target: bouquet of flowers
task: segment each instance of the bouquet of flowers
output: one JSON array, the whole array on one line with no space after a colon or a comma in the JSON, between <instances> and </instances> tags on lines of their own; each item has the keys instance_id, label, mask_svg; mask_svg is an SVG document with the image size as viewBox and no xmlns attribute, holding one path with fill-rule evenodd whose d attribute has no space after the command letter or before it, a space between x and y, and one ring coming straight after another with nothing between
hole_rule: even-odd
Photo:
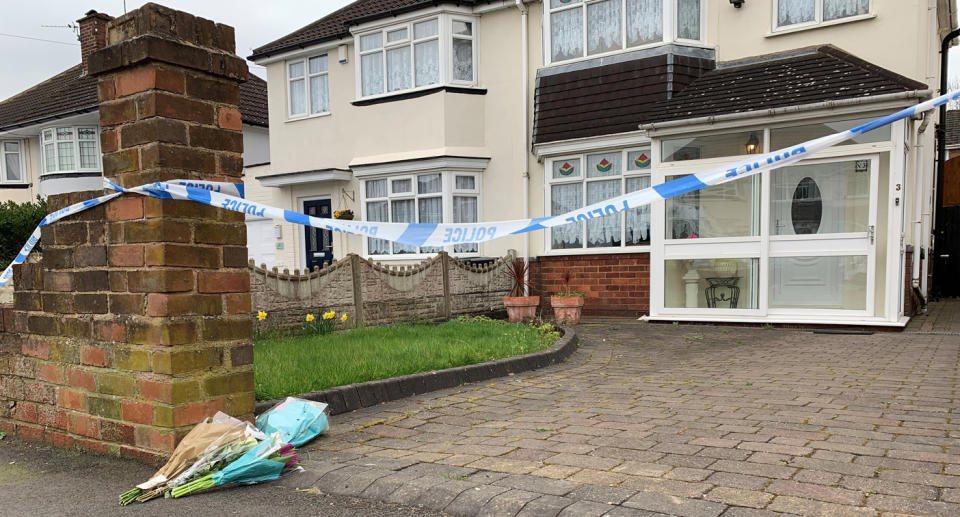
<instances>
[{"instance_id":1,"label":"bouquet of flowers","mask_svg":"<svg viewBox=\"0 0 960 517\"><path fill-rule=\"evenodd\" d=\"M298 447L304 445L329 429L329 425L326 414L327 404L293 397L289 397L255 419L257 428L268 434L278 433L283 442L288 443Z\"/></svg>"},{"instance_id":2,"label":"bouquet of flowers","mask_svg":"<svg viewBox=\"0 0 960 517\"><path fill-rule=\"evenodd\" d=\"M278 479L283 473L300 469L297 465L298 461L293 445L283 443L279 433L274 433L266 440L251 448L232 461L225 465L222 469L213 471L185 484L173 488L170 493L173 498L177 498L196 493L202 491L233 484L253 484ZM213 464L211 470L217 465Z\"/></svg>"}]
</instances>

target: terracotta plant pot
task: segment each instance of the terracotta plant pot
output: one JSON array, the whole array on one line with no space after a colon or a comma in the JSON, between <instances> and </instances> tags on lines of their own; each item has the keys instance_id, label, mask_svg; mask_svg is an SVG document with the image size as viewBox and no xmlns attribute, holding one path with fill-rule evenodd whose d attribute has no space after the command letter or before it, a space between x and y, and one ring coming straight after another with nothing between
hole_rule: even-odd
<instances>
[{"instance_id":1,"label":"terracotta plant pot","mask_svg":"<svg viewBox=\"0 0 960 517\"><path fill-rule=\"evenodd\" d=\"M579 323L584 303L584 297L580 296L569 296L561 297L553 296L551 299L551 305L554 311L555 319L558 323L568 325L575 325Z\"/></svg>"},{"instance_id":2,"label":"terracotta plant pot","mask_svg":"<svg viewBox=\"0 0 960 517\"><path fill-rule=\"evenodd\" d=\"M540 296L526 296L524 297L504 297L503 302L506 308L508 315L509 322L518 322L535 319L537 310L539 306Z\"/></svg>"}]
</instances>

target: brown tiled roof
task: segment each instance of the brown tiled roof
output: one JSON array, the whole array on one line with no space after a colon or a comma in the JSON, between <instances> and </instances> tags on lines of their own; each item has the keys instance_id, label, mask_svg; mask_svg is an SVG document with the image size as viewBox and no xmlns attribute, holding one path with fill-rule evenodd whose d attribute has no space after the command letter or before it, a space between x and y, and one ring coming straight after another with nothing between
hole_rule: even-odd
<instances>
[{"instance_id":1,"label":"brown tiled roof","mask_svg":"<svg viewBox=\"0 0 960 517\"><path fill-rule=\"evenodd\" d=\"M960 146L960 110L948 110L946 114L946 119L945 128L946 132L945 141L945 146Z\"/></svg>"},{"instance_id":2,"label":"brown tiled roof","mask_svg":"<svg viewBox=\"0 0 960 517\"><path fill-rule=\"evenodd\" d=\"M338 39L349 36L349 26L361 22L379 18L393 16L406 12L442 4L473 5L489 0L357 0L352 3L296 31L255 49L249 59L255 59L269 56L281 52L304 47L325 41Z\"/></svg>"},{"instance_id":3,"label":"brown tiled roof","mask_svg":"<svg viewBox=\"0 0 960 517\"><path fill-rule=\"evenodd\" d=\"M31 88L0 102L0 130L15 128L57 119L68 115L96 110L98 105L97 82L95 77L83 75L79 64ZM264 80L250 73L248 80L240 85L241 98L239 107L244 123L262 126L268 126L267 105L267 85Z\"/></svg>"},{"instance_id":4,"label":"brown tiled roof","mask_svg":"<svg viewBox=\"0 0 960 517\"><path fill-rule=\"evenodd\" d=\"M638 122L654 122L751 111L829 101L927 89L927 85L892 72L851 55L835 47L827 45L802 49L781 54L722 64L716 69L704 74L678 93L648 120Z\"/></svg>"}]
</instances>

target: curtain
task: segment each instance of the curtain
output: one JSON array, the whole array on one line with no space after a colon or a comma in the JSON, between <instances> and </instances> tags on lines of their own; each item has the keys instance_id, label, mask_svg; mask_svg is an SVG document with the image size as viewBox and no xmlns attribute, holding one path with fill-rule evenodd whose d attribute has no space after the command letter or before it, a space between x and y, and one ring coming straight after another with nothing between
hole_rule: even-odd
<instances>
[{"instance_id":1,"label":"curtain","mask_svg":"<svg viewBox=\"0 0 960 517\"><path fill-rule=\"evenodd\" d=\"M417 177L418 187L418 193L421 194L440 193L442 189L442 182L440 174L429 174L425 175L421 175ZM441 222L439 221L421 221L422 222Z\"/></svg>"},{"instance_id":2,"label":"curtain","mask_svg":"<svg viewBox=\"0 0 960 517\"><path fill-rule=\"evenodd\" d=\"M583 31L582 8L580 7L550 14L551 32L551 51L552 61L561 61L583 56Z\"/></svg>"},{"instance_id":3,"label":"curtain","mask_svg":"<svg viewBox=\"0 0 960 517\"><path fill-rule=\"evenodd\" d=\"M365 184L366 198L374 198L387 197L387 179L380 179L378 180L367 180ZM386 222L386 219L382 220Z\"/></svg>"},{"instance_id":4,"label":"curtain","mask_svg":"<svg viewBox=\"0 0 960 517\"><path fill-rule=\"evenodd\" d=\"M582 206L582 183L554 185L551 188L551 215L558 215ZM582 248L582 222L577 222L551 228L551 248L555 249L568 248Z\"/></svg>"},{"instance_id":5,"label":"curtain","mask_svg":"<svg viewBox=\"0 0 960 517\"><path fill-rule=\"evenodd\" d=\"M325 74L310 78L311 113L323 113L329 111L328 80L328 76Z\"/></svg>"},{"instance_id":6,"label":"curtain","mask_svg":"<svg viewBox=\"0 0 960 517\"><path fill-rule=\"evenodd\" d=\"M301 114L306 113L306 103L304 73L304 63L300 61L289 64L290 90L290 114Z\"/></svg>"},{"instance_id":7,"label":"curtain","mask_svg":"<svg viewBox=\"0 0 960 517\"><path fill-rule=\"evenodd\" d=\"M587 220L587 247L606 247L621 246L621 217L620 213ZM620 195L621 191L621 183L620 179L588 182L586 191L587 199L586 203L590 204L608 199Z\"/></svg>"},{"instance_id":8,"label":"curtain","mask_svg":"<svg viewBox=\"0 0 960 517\"><path fill-rule=\"evenodd\" d=\"M649 205L631 209L626 212L625 237L625 245L629 246L649 244L650 218L650 210ZM649 187L651 183L650 176L634 177L626 178L626 193L634 192Z\"/></svg>"},{"instance_id":9,"label":"curtain","mask_svg":"<svg viewBox=\"0 0 960 517\"><path fill-rule=\"evenodd\" d=\"M478 206L477 201L477 197L471 196L453 196L453 223L470 223L477 222ZM478 246L475 242L468 244L458 244L454 246L454 253L472 253L478 251Z\"/></svg>"},{"instance_id":10,"label":"curtain","mask_svg":"<svg viewBox=\"0 0 960 517\"><path fill-rule=\"evenodd\" d=\"M587 5L587 51L589 55L622 49L621 24L622 20L621 13L621 0L606 0Z\"/></svg>"},{"instance_id":11,"label":"curtain","mask_svg":"<svg viewBox=\"0 0 960 517\"><path fill-rule=\"evenodd\" d=\"M826 21L847 17L868 14L869 12L869 0L824 0L823 9L823 19Z\"/></svg>"},{"instance_id":12,"label":"curtain","mask_svg":"<svg viewBox=\"0 0 960 517\"><path fill-rule=\"evenodd\" d=\"M414 39L420 39L438 35L439 23L437 17L432 19L414 24Z\"/></svg>"},{"instance_id":13,"label":"curtain","mask_svg":"<svg viewBox=\"0 0 960 517\"><path fill-rule=\"evenodd\" d=\"M683 39L700 40L700 0L678 0L678 32L677 36Z\"/></svg>"},{"instance_id":14,"label":"curtain","mask_svg":"<svg viewBox=\"0 0 960 517\"><path fill-rule=\"evenodd\" d=\"M468 39L453 38L453 80L473 82L474 77L473 68L473 41Z\"/></svg>"},{"instance_id":15,"label":"curtain","mask_svg":"<svg viewBox=\"0 0 960 517\"><path fill-rule=\"evenodd\" d=\"M457 175L455 179L455 190L476 190L476 178L473 176L465 176Z\"/></svg>"},{"instance_id":16,"label":"curtain","mask_svg":"<svg viewBox=\"0 0 960 517\"><path fill-rule=\"evenodd\" d=\"M411 50L409 46L405 46L387 50L387 69L388 91L395 91L411 88L410 59L410 54Z\"/></svg>"},{"instance_id":17,"label":"curtain","mask_svg":"<svg viewBox=\"0 0 960 517\"><path fill-rule=\"evenodd\" d=\"M435 84L439 82L439 40L434 40L422 42L414 44L415 64L415 84L417 87L431 84Z\"/></svg>"},{"instance_id":18,"label":"curtain","mask_svg":"<svg viewBox=\"0 0 960 517\"><path fill-rule=\"evenodd\" d=\"M377 52L375 53L361 56L361 68L362 94L365 96L383 93L383 52Z\"/></svg>"},{"instance_id":19,"label":"curtain","mask_svg":"<svg viewBox=\"0 0 960 517\"><path fill-rule=\"evenodd\" d=\"M391 202L391 210L392 222L415 222L415 201L412 199L407 199L403 200L395 200ZM393 243L393 249L395 254L406 253L416 253L417 247L397 243Z\"/></svg>"},{"instance_id":20,"label":"curtain","mask_svg":"<svg viewBox=\"0 0 960 517\"><path fill-rule=\"evenodd\" d=\"M366 217L368 221L375 222L389 222L387 201L376 201L366 203ZM368 238L368 251L370 255L379 254L390 254L390 242L382 239ZM383 196L387 195L385 190L386 184L385 180L377 180L375 181L367 181L367 191L369 197L370 191L370 184L383 182Z\"/></svg>"},{"instance_id":21,"label":"curtain","mask_svg":"<svg viewBox=\"0 0 960 517\"><path fill-rule=\"evenodd\" d=\"M314 57L309 59L309 74L315 74L327 71L327 56L325 55Z\"/></svg>"},{"instance_id":22,"label":"curtain","mask_svg":"<svg viewBox=\"0 0 960 517\"><path fill-rule=\"evenodd\" d=\"M413 193L412 180L410 179L392 179L391 182L391 192L394 194Z\"/></svg>"},{"instance_id":23,"label":"curtain","mask_svg":"<svg viewBox=\"0 0 960 517\"><path fill-rule=\"evenodd\" d=\"M785 26L800 23L815 21L816 0L779 0L778 11L778 26Z\"/></svg>"},{"instance_id":24,"label":"curtain","mask_svg":"<svg viewBox=\"0 0 960 517\"><path fill-rule=\"evenodd\" d=\"M626 0L626 18L627 46L631 47L658 42L662 40L662 27L663 23L662 0Z\"/></svg>"}]
</instances>

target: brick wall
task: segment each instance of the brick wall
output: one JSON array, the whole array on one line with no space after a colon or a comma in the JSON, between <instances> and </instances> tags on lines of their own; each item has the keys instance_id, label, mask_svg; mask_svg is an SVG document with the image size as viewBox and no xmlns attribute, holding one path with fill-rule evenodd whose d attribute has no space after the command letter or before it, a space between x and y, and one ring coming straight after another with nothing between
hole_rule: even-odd
<instances>
[{"instance_id":1,"label":"brick wall","mask_svg":"<svg viewBox=\"0 0 960 517\"><path fill-rule=\"evenodd\" d=\"M339 314L346 313L351 321L376 324L423 319L438 320L468 314L489 314L503 311L502 298L509 292L510 280L505 274L505 263L512 259L512 254L486 265L467 265L442 253L415 266L390 267L351 255L322 269L311 272L269 270L250 264L253 315L258 311L268 312L265 325L281 328L294 327L302 324L306 314L334 310Z\"/></svg>"},{"instance_id":2,"label":"brick wall","mask_svg":"<svg viewBox=\"0 0 960 517\"><path fill-rule=\"evenodd\" d=\"M87 12L85 16L77 21L79 28L79 38L81 47L82 67L85 73L88 69L88 58L92 53L105 47L107 40L107 36L106 23L113 19L111 16L91 10Z\"/></svg>"},{"instance_id":3,"label":"brick wall","mask_svg":"<svg viewBox=\"0 0 960 517\"><path fill-rule=\"evenodd\" d=\"M541 296L541 305L546 313L550 312L549 296L562 290L564 275L568 271L571 275L570 290L585 294L584 314L601 315L637 316L649 313L650 289L649 253L631 253L629 254L547 256L541 256L531 261L531 278L536 294Z\"/></svg>"}]
</instances>

